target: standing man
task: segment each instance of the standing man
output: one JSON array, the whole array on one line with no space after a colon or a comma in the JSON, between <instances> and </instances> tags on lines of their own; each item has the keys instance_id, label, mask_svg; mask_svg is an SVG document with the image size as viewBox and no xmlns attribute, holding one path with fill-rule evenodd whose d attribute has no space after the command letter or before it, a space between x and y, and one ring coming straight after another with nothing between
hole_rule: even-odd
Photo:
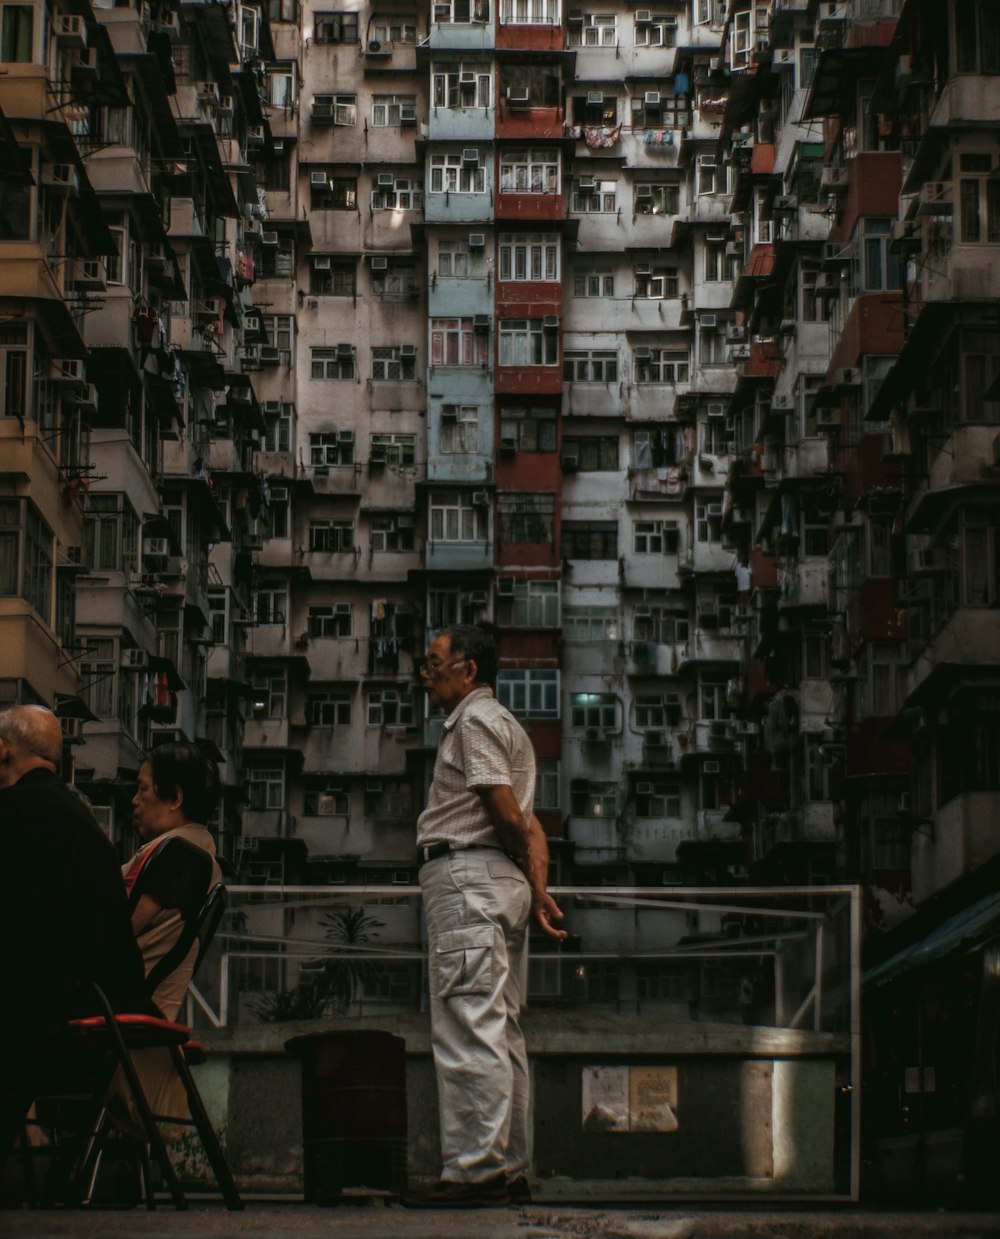
<instances>
[{"instance_id":1,"label":"standing man","mask_svg":"<svg viewBox=\"0 0 1000 1239\"><path fill-rule=\"evenodd\" d=\"M0 712L0 833L7 879L0 907L0 933L5 963L3 991L10 1017L0 1022L0 1159L18 1133L46 1059L45 1038L52 1026L95 1005L84 984L96 980L119 1010L155 1011L146 997L142 962L130 925L127 900L116 853L87 808L57 775L62 755L61 722L44 706L16 706Z\"/></svg>"},{"instance_id":2,"label":"standing man","mask_svg":"<svg viewBox=\"0 0 1000 1239\"><path fill-rule=\"evenodd\" d=\"M542 931L559 941L568 935L554 924L563 914L547 892L548 846L542 827L532 810L535 781L534 753L522 726L493 696L498 656L493 638L480 628L459 625L440 634L429 647L422 673L430 702L450 711L442 731L427 807L417 822L418 862L428 935L432 1043L438 1084L443 1169L441 1181L427 1193L403 1197L406 1206L476 1208L531 1198L525 1175L528 1164L528 1062L520 1018L526 994L527 930L532 914Z\"/></svg>"}]
</instances>

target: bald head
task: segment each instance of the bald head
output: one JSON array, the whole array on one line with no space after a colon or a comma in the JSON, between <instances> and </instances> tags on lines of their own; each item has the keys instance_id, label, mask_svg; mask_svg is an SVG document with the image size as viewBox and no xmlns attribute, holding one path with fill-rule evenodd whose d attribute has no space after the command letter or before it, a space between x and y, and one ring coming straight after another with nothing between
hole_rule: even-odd
<instances>
[{"instance_id":1,"label":"bald head","mask_svg":"<svg viewBox=\"0 0 1000 1239\"><path fill-rule=\"evenodd\" d=\"M62 753L62 734L60 722L50 710L41 706L16 706L0 712L0 788L10 786L31 769L44 768L54 773L58 771Z\"/></svg>"}]
</instances>

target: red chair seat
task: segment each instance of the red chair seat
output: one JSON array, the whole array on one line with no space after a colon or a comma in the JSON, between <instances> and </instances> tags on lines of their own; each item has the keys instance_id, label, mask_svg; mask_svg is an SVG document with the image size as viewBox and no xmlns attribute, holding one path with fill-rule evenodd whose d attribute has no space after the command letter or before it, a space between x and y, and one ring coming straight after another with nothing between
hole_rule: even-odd
<instances>
[{"instance_id":1,"label":"red chair seat","mask_svg":"<svg viewBox=\"0 0 1000 1239\"><path fill-rule=\"evenodd\" d=\"M120 1013L115 1015L115 1022L126 1044L133 1048L156 1046L183 1045L190 1037L190 1028L185 1025L159 1017L138 1013ZM70 1041L80 1038L87 1042L94 1038L106 1038L109 1032L105 1016L98 1015L70 1020L65 1028Z\"/></svg>"}]
</instances>

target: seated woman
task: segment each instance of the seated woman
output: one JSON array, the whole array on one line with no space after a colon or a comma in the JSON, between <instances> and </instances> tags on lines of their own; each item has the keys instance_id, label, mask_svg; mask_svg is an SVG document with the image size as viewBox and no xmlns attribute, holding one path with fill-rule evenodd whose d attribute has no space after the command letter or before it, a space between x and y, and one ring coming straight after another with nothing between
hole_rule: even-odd
<instances>
[{"instance_id":1,"label":"seated woman","mask_svg":"<svg viewBox=\"0 0 1000 1239\"><path fill-rule=\"evenodd\" d=\"M188 919L198 914L210 890L222 880L214 840L203 823L213 815L222 789L217 765L195 744L178 742L152 748L140 767L137 791L132 801L133 821L143 844L122 870L130 902L132 927L141 953L147 979L178 942ZM153 1113L180 1116L187 1114L185 1093L166 1049L147 1049L133 1055ZM152 998L166 1019L177 1020L190 981L199 945L196 939L183 958L155 983ZM162 1132L166 1141L178 1140L182 1129L176 1126ZM118 1113L118 1122L123 1125L126 1115Z\"/></svg>"},{"instance_id":2,"label":"seated woman","mask_svg":"<svg viewBox=\"0 0 1000 1239\"><path fill-rule=\"evenodd\" d=\"M133 821L143 844L122 870L130 899L132 925L144 962L147 978L180 938L186 919L197 914L211 888L222 880L214 842L203 822L212 815L220 797L221 783L216 764L195 744L180 742L152 748L140 768L137 791L132 801ZM159 982L152 997L167 1019L177 1019L191 976L199 944L194 942L184 960ZM171 846L161 847L169 838Z\"/></svg>"}]
</instances>

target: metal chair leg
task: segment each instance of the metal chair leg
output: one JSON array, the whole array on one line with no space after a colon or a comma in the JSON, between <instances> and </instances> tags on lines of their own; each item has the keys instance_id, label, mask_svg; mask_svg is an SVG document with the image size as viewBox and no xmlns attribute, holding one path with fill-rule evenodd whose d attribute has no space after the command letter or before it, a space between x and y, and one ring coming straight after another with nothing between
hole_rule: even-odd
<instances>
[{"instance_id":1,"label":"metal chair leg","mask_svg":"<svg viewBox=\"0 0 1000 1239\"><path fill-rule=\"evenodd\" d=\"M187 1094L189 1110L227 1208L232 1211L242 1210L244 1205L240 1197L226 1160L184 1056L183 1047L171 1046L170 1050L175 1067Z\"/></svg>"}]
</instances>

